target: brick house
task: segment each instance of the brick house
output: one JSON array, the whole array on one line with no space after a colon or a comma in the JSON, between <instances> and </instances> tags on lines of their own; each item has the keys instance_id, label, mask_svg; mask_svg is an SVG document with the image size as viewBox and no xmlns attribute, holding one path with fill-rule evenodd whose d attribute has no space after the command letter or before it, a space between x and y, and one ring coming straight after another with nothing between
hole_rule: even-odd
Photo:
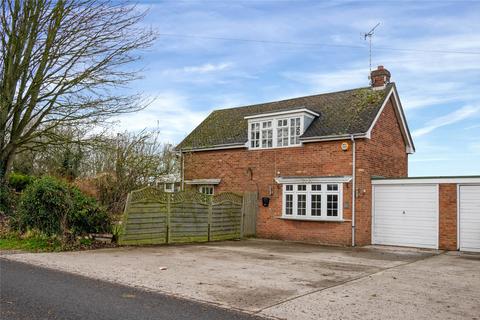
<instances>
[{"instance_id":1,"label":"brick house","mask_svg":"<svg viewBox=\"0 0 480 320\"><path fill-rule=\"evenodd\" d=\"M214 111L177 146L182 155L182 175L186 188L198 188L199 192L210 193L228 191L234 192L255 191L259 194L259 210L257 220L257 237L306 241L336 245L365 245L371 243L371 217L372 207L371 178L376 176L387 177L406 177L408 173L408 156L415 150L395 84L390 81L390 72L381 66L371 73L372 86L235 108Z\"/></svg>"}]
</instances>

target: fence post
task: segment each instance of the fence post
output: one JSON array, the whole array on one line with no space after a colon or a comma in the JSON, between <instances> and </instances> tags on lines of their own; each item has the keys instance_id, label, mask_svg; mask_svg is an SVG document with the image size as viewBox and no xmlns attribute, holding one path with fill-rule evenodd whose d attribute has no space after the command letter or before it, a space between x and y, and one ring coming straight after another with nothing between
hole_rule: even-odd
<instances>
[{"instance_id":1,"label":"fence post","mask_svg":"<svg viewBox=\"0 0 480 320\"><path fill-rule=\"evenodd\" d=\"M245 202L246 200L245 191L242 196L242 206L240 214L240 238L243 238L244 236L244 223L245 209L246 205Z\"/></svg>"},{"instance_id":2,"label":"fence post","mask_svg":"<svg viewBox=\"0 0 480 320\"><path fill-rule=\"evenodd\" d=\"M174 195L172 194L168 194L167 197L167 203L166 207L167 211L166 218L166 243L168 244L170 241L171 226L170 226L171 208L171 197Z\"/></svg>"},{"instance_id":3,"label":"fence post","mask_svg":"<svg viewBox=\"0 0 480 320\"><path fill-rule=\"evenodd\" d=\"M120 243L118 244L122 244L123 240L123 238L126 234L126 230L128 219L128 214L131 200L131 196L132 192L130 192L127 194L126 203L124 209L123 217L122 217L119 235L119 239L116 240Z\"/></svg>"},{"instance_id":4,"label":"fence post","mask_svg":"<svg viewBox=\"0 0 480 320\"><path fill-rule=\"evenodd\" d=\"M211 226L212 222L213 206L213 196L209 196L211 197L208 197L208 238L207 236L209 243L211 240Z\"/></svg>"}]
</instances>

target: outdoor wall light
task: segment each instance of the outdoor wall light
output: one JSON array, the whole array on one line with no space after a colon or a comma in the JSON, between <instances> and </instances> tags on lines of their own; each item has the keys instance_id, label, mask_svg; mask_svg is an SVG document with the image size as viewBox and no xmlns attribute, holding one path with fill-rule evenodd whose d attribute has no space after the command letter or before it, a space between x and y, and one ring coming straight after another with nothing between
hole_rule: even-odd
<instances>
[{"instance_id":1,"label":"outdoor wall light","mask_svg":"<svg viewBox=\"0 0 480 320\"><path fill-rule=\"evenodd\" d=\"M268 197L262 197L262 203L263 207L267 207L269 206L270 198Z\"/></svg>"}]
</instances>

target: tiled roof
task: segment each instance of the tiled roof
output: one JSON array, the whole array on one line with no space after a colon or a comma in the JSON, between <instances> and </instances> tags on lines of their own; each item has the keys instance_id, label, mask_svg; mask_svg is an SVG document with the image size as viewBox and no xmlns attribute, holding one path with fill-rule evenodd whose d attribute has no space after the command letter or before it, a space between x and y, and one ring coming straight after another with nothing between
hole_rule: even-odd
<instances>
[{"instance_id":1,"label":"tiled roof","mask_svg":"<svg viewBox=\"0 0 480 320\"><path fill-rule=\"evenodd\" d=\"M373 122L393 84L388 85L382 90L373 90L369 87L309 96L253 105L227 109L215 110L177 146L177 150L199 149L246 143L248 139L247 134L247 121L244 117L258 114L306 108L319 114L300 138L308 138L366 133Z\"/></svg>"}]
</instances>

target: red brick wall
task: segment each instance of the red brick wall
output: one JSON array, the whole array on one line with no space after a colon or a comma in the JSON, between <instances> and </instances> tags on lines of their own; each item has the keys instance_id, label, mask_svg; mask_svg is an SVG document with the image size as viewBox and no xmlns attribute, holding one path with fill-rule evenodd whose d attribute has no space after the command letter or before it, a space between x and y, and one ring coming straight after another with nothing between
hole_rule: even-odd
<instances>
[{"instance_id":1,"label":"red brick wall","mask_svg":"<svg viewBox=\"0 0 480 320\"><path fill-rule=\"evenodd\" d=\"M345 205L343 213L344 222L321 222L280 220L282 208L281 196L282 188L273 179L278 176L335 176L352 174L352 149L343 152L340 147L342 141L306 143L301 147L256 150L236 149L196 152L184 154L185 168L185 180L207 178L221 178L221 182L216 188L216 192L229 191L237 192L250 191L258 191L260 198L267 196L271 198L269 208L263 208L259 200L259 213L257 221L257 233L258 237L306 241L337 245L351 245L351 205L352 183L346 183L343 187L343 201ZM389 177L407 176L407 155L393 106L389 102L372 132L371 139L357 140L357 187L358 195L356 212L357 230L357 244L361 245L370 244L371 220L371 175L377 175Z\"/></svg>"},{"instance_id":2,"label":"red brick wall","mask_svg":"<svg viewBox=\"0 0 480 320\"><path fill-rule=\"evenodd\" d=\"M351 150L345 152L341 150L340 146L343 141L310 143L302 147L284 148L279 148L267 150L254 150L236 149L200 152L185 154L185 179L216 178L221 178L221 182L216 188L216 192L229 191L237 192L250 191L258 191L260 197L271 197L269 208L264 208L259 201L259 214L257 220L257 237L317 242L327 244L346 245L351 244L351 210L351 183L344 184L343 202L348 204L348 208L344 208L343 215L345 222L320 222L284 220L280 219L282 211L282 186L276 183L274 178L278 176L312 176L351 175L351 163L352 157Z\"/></svg>"},{"instance_id":3,"label":"red brick wall","mask_svg":"<svg viewBox=\"0 0 480 320\"><path fill-rule=\"evenodd\" d=\"M440 184L439 189L439 248L449 250L457 250L457 184Z\"/></svg>"},{"instance_id":4,"label":"red brick wall","mask_svg":"<svg viewBox=\"0 0 480 320\"><path fill-rule=\"evenodd\" d=\"M357 183L356 222L356 244L361 245L371 244L371 212L372 196L371 177L378 176L390 178L397 177L404 177L408 176L408 155L406 152L406 145L400 127L399 118L396 113L393 103L393 97L387 103L376 124L371 133L371 139L360 140L357 144Z\"/></svg>"}]
</instances>

